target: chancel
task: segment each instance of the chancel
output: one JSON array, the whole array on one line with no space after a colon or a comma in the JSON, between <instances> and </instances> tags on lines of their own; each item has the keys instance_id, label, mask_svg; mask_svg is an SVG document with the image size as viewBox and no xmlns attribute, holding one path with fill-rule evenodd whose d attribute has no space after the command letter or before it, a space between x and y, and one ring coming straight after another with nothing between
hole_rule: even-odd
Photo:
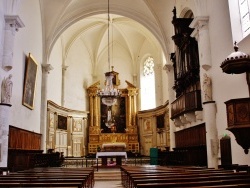
<instances>
[{"instance_id":1,"label":"chancel","mask_svg":"<svg viewBox=\"0 0 250 188\"><path fill-rule=\"evenodd\" d=\"M230 167L234 173L244 167L249 171L250 127L250 44L250 11L249 0L222 0L218 1L198 0L126 0L62 0L58 1L40 0L0 0L0 91L1 95L0 110L0 168L11 172L32 169L36 167L61 167L77 166L83 168L101 166L101 158L107 157L107 161L103 160L102 164L118 166L123 165L127 154L127 166L137 164L135 160L140 159L147 164L194 166L213 168Z\"/></svg>"}]
</instances>

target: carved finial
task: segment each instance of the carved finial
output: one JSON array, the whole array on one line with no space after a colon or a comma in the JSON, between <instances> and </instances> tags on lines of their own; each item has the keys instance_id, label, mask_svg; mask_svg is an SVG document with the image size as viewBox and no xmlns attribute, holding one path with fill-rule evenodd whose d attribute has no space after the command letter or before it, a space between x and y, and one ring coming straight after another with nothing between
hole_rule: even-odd
<instances>
[{"instance_id":1,"label":"carved finial","mask_svg":"<svg viewBox=\"0 0 250 188\"><path fill-rule=\"evenodd\" d=\"M113 73L114 66L111 66L111 70Z\"/></svg>"},{"instance_id":2,"label":"carved finial","mask_svg":"<svg viewBox=\"0 0 250 188\"><path fill-rule=\"evenodd\" d=\"M239 48L236 41L234 43L234 48L235 52L237 52Z\"/></svg>"},{"instance_id":3,"label":"carved finial","mask_svg":"<svg viewBox=\"0 0 250 188\"><path fill-rule=\"evenodd\" d=\"M172 12L173 12L173 20L177 19L176 18L176 7L174 5L174 8Z\"/></svg>"}]
</instances>

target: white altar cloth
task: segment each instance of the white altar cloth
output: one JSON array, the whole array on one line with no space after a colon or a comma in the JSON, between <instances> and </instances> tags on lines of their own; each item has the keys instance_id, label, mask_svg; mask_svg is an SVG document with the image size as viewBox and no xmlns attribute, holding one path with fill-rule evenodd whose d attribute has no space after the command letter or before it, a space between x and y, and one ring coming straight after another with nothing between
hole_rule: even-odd
<instances>
[{"instance_id":1,"label":"white altar cloth","mask_svg":"<svg viewBox=\"0 0 250 188\"><path fill-rule=\"evenodd\" d=\"M120 156L124 156L126 160L127 158L127 153L125 152L97 152L96 154L96 158L101 157L111 157Z\"/></svg>"},{"instance_id":2,"label":"white altar cloth","mask_svg":"<svg viewBox=\"0 0 250 188\"><path fill-rule=\"evenodd\" d=\"M126 148L126 144L122 142L115 142L113 143L104 143L102 144L102 148L104 148L104 149L108 147L121 147Z\"/></svg>"}]
</instances>

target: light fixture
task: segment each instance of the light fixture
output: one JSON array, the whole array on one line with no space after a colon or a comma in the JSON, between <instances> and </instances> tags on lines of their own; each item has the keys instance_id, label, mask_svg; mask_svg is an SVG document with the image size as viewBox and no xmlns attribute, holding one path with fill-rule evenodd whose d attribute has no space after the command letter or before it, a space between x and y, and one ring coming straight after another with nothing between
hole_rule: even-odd
<instances>
[{"instance_id":1,"label":"light fixture","mask_svg":"<svg viewBox=\"0 0 250 188\"><path fill-rule=\"evenodd\" d=\"M114 67L115 66L111 66L110 57L110 23L111 23L110 19L109 4L109 0L108 1L108 62L109 72L106 72L105 75L105 88L97 91L97 95L101 98L101 102L107 106L107 120L105 123L106 127L108 127L113 133L116 132L116 128L115 121L114 117L112 117L112 106L117 102L117 98L121 96L121 92L116 88L114 87L113 82L113 81L117 79L115 76L116 76L116 74L113 69Z\"/></svg>"},{"instance_id":2,"label":"light fixture","mask_svg":"<svg viewBox=\"0 0 250 188\"><path fill-rule=\"evenodd\" d=\"M117 101L117 97L120 97L121 94L119 90L113 87L113 80L115 75L113 69L115 67L111 66L110 59L110 21L109 4L109 0L108 1L108 63L109 69L110 71L105 73L105 77L106 79L105 84L105 88L97 91L97 95L101 97L101 102L109 107L115 104ZM111 115L112 114L108 115L108 122L112 121L111 120ZM108 113L111 113L109 110ZM107 108L109 109L111 108ZM110 122L109 124L111 124Z\"/></svg>"}]
</instances>

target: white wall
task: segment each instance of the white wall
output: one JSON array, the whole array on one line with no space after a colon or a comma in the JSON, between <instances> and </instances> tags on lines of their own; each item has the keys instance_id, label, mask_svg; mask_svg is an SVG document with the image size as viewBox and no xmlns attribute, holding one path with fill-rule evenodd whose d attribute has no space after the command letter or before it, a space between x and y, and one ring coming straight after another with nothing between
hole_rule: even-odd
<instances>
[{"instance_id":1,"label":"white wall","mask_svg":"<svg viewBox=\"0 0 250 188\"><path fill-rule=\"evenodd\" d=\"M47 95L47 99L52 101L59 105L61 105L62 89L62 63L63 61L62 56L63 58L62 51L62 46L60 38L55 44L53 48L49 59L49 63L53 68L48 75L48 80L47 85L48 83Z\"/></svg>"},{"instance_id":2,"label":"white wall","mask_svg":"<svg viewBox=\"0 0 250 188\"><path fill-rule=\"evenodd\" d=\"M37 132L40 132L40 112L41 90L41 73L42 53L42 33L39 0L25 0L20 3L19 11L17 13L26 27L20 28L15 37L13 59L13 68L7 72L0 68L1 78L1 83L3 78L8 76L9 74L13 75L12 79L13 83L11 103L12 105L11 110L10 121L10 125ZM26 107L22 105L22 100L23 86L25 70L25 62L26 56L30 53L33 55L38 63L38 71L37 75L35 96L34 103L34 110L31 110ZM1 20L0 29L0 51L2 47L4 23L3 14L4 16L6 10L1 8L5 7L2 6L4 1L1 1L0 16L0 22Z\"/></svg>"},{"instance_id":3,"label":"white wall","mask_svg":"<svg viewBox=\"0 0 250 188\"><path fill-rule=\"evenodd\" d=\"M68 108L87 111L89 109L88 104L88 94L86 89L92 84L92 66L91 61L86 49L80 41L78 39L71 48L67 57L67 65L69 66L65 74L65 92L66 90L65 97L65 106Z\"/></svg>"}]
</instances>

